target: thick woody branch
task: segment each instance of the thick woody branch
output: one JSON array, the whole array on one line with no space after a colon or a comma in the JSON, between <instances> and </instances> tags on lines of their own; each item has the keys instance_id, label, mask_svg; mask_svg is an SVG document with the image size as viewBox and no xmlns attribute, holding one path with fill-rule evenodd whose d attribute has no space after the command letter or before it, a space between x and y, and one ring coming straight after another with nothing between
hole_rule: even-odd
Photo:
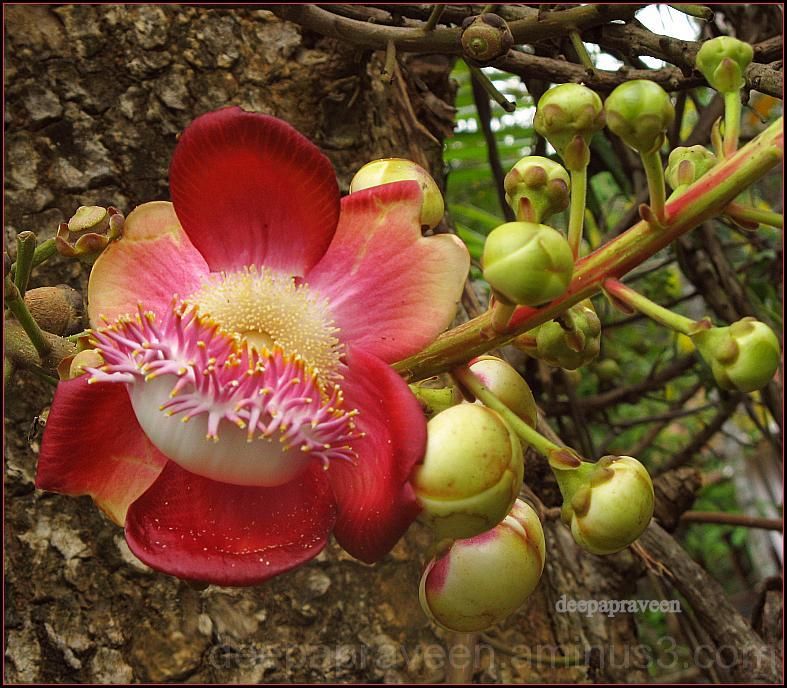
<instances>
[{"instance_id":1,"label":"thick woody branch","mask_svg":"<svg viewBox=\"0 0 787 688\"><path fill-rule=\"evenodd\" d=\"M674 539L653 521L638 542L674 588L685 597L701 625L705 628L716 647L717 652L707 654L711 659L715 656L719 668L730 672L730 680L750 682L780 682L781 659L757 635L748 623L728 600L721 586L700 565L696 563ZM729 656L734 653L734 659Z\"/></svg>"},{"instance_id":2,"label":"thick woody branch","mask_svg":"<svg viewBox=\"0 0 787 688\"><path fill-rule=\"evenodd\" d=\"M399 51L462 54L459 38L462 31L458 28L443 28L428 32L421 28L382 26L337 15L314 5L271 5L266 8L283 19L293 22L318 33L371 49L383 49L388 41L393 41ZM586 5L510 21L509 26L516 43L531 43L549 38L567 35L570 30L581 30L619 19L631 19L639 5Z\"/></svg>"},{"instance_id":3,"label":"thick woody branch","mask_svg":"<svg viewBox=\"0 0 787 688\"><path fill-rule=\"evenodd\" d=\"M582 82L591 88L605 92L628 80L647 78L672 91L693 88L706 82L694 68L694 60L701 42L684 41L652 33L632 18L640 5L586 5L541 13L531 8L510 6L499 11L508 21L516 44L531 44L551 38L563 37L574 31L589 31L585 39L596 42L603 48L634 57L646 55L662 59L677 66L654 70L589 71L583 66L513 50L494 66L525 78L536 78L564 82ZM403 6L381 5L369 7L345 5L331 7L331 11L315 5L272 5L266 7L282 18L324 35L375 50L384 50L391 41L400 52L462 54L459 38L462 29L454 27L426 31L423 24L413 26L411 18L402 26L393 14L426 20L430 6ZM747 87L777 97L781 97L783 80L782 72L760 63L753 63L746 71ZM754 47L758 59L769 59L777 50L773 38ZM440 20L457 23L474 12L448 7ZM610 24L612 20L627 20L626 25Z\"/></svg>"}]
</instances>

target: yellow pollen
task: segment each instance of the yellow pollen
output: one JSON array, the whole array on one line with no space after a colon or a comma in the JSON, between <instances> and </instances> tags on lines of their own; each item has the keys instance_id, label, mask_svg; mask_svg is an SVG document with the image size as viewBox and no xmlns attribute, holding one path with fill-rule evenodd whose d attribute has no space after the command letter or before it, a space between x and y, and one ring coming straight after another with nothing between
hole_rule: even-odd
<instances>
[{"instance_id":1,"label":"yellow pollen","mask_svg":"<svg viewBox=\"0 0 787 688\"><path fill-rule=\"evenodd\" d=\"M293 278L261 268L252 267L238 272L211 276L186 302L198 306L200 314L208 316L224 330L239 336L245 344L260 351L269 350L276 345L289 355L301 357L322 383L333 378L338 370L343 348L337 337L338 331L331 318L327 300L312 291L305 284L296 284Z\"/></svg>"}]
</instances>

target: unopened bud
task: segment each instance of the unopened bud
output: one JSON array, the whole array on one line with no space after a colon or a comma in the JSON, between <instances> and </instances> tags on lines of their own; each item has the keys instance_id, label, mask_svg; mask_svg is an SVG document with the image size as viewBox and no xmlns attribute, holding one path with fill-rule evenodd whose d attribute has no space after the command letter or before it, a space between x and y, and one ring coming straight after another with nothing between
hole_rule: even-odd
<instances>
[{"instance_id":1,"label":"unopened bud","mask_svg":"<svg viewBox=\"0 0 787 688\"><path fill-rule=\"evenodd\" d=\"M519 492L522 483L524 470L522 449L519 440L499 414L483 406L465 403L447 409L430 420L427 425L427 446L423 461L416 469L412 482L417 497L422 507L421 519L432 527L438 539L470 537L490 529L505 517Z\"/></svg>"},{"instance_id":2,"label":"unopened bud","mask_svg":"<svg viewBox=\"0 0 787 688\"><path fill-rule=\"evenodd\" d=\"M528 156L519 160L505 177L504 184L507 201L514 211L518 221L541 223L551 216L566 209L570 200L569 190L570 186L570 178L566 170L556 162L540 156Z\"/></svg>"},{"instance_id":3,"label":"unopened bud","mask_svg":"<svg viewBox=\"0 0 787 688\"><path fill-rule=\"evenodd\" d=\"M457 540L440 556L431 560L422 575L419 591L421 606L428 617L444 628L460 632L482 631L503 620L522 606L538 585L543 570L545 558L545 546L543 529L535 511L527 504L518 499L507 517L492 530L471 538Z\"/></svg>"},{"instance_id":4,"label":"unopened bud","mask_svg":"<svg viewBox=\"0 0 787 688\"><path fill-rule=\"evenodd\" d=\"M539 100L534 121L534 129L549 141L556 150L570 170L581 170L589 161L589 145L593 134L603 128L605 121L603 103L596 93L582 85L570 83L556 86L548 90Z\"/></svg>"},{"instance_id":5,"label":"unopened bud","mask_svg":"<svg viewBox=\"0 0 787 688\"><path fill-rule=\"evenodd\" d=\"M514 340L513 344L530 355L551 366L574 370L592 361L598 354L600 350L601 324L589 299L570 307L559 321L547 322Z\"/></svg>"},{"instance_id":6,"label":"unopened bud","mask_svg":"<svg viewBox=\"0 0 787 688\"><path fill-rule=\"evenodd\" d=\"M413 161L400 158L386 158L370 162L363 166L355 175L350 184L350 193L382 185L400 181L415 181L419 183L423 196L420 220L422 225L432 228L438 225L444 214L444 204L443 197L435 181L425 169Z\"/></svg>"},{"instance_id":7,"label":"unopened bud","mask_svg":"<svg viewBox=\"0 0 787 688\"><path fill-rule=\"evenodd\" d=\"M722 93L730 93L739 91L745 84L745 70L753 60L753 49L751 45L732 37L720 36L703 43L697 54L695 63L697 68L705 77L711 87Z\"/></svg>"},{"instance_id":8,"label":"unopened bud","mask_svg":"<svg viewBox=\"0 0 787 688\"><path fill-rule=\"evenodd\" d=\"M651 153L660 149L664 142L666 132L675 117L675 111L669 96L658 84L649 80L641 79L622 83L611 92L605 103L606 120L608 128L633 149L643 154Z\"/></svg>"},{"instance_id":9,"label":"unopened bud","mask_svg":"<svg viewBox=\"0 0 787 688\"><path fill-rule=\"evenodd\" d=\"M556 470L555 474L564 500L561 515L564 522L570 526L575 542L589 552L601 555L615 553L632 544L642 533L648 525L653 514L655 499L651 478L642 464L634 458L626 456L606 456L594 464L585 462L578 468L571 470Z\"/></svg>"},{"instance_id":10,"label":"unopened bud","mask_svg":"<svg viewBox=\"0 0 787 688\"><path fill-rule=\"evenodd\" d=\"M535 400L529 385L510 364L503 360L494 356L484 355L472 360L469 365L471 371L495 397L530 426L535 428L537 421L537 409Z\"/></svg>"},{"instance_id":11,"label":"unopened bud","mask_svg":"<svg viewBox=\"0 0 787 688\"><path fill-rule=\"evenodd\" d=\"M673 190L692 184L709 171L717 162L716 156L704 147L699 145L688 147L677 147L669 155L665 176L667 182Z\"/></svg>"},{"instance_id":12,"label":"unopened bud","mask_svg":"<svg viewBox=\"0 0 787 688\"><path fill-rule=\"evenodd\" d=\"M511 222L499 226L488 235L482 256L483 274L499 299L503 303L537 306L562 295L566 290L573 274L574 263L572 251L565 237L556 230L546 225L529 222Z\"/></svg>"},{"instance_id":13,"label":"unopened bud","mask_svg":"<svg viewBox=\"0 0 787 688\"><path fill-rule=\"evenodd\" d=\"M726 327L717 327L701 330L691 335L692 340L703 358L710 366L716 382L724 389L751 392L765 387L773 377L778 367L780 359L780 347L778 339L774 333L767 325L750 317L746 317Z\"/></svg>"}]
</instances>

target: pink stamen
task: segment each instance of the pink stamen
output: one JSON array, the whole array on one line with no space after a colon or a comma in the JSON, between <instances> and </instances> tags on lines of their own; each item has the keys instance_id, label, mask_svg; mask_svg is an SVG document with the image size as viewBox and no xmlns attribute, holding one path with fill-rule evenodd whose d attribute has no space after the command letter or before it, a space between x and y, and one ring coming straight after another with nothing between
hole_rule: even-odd
<instances>
[{"instance_id":1,"label":"pink stamen","mask_svg":"<svg viewBox=\"0 0 787 688\"><path fill-rule=\"evenodd\" d=\"M169 399L159 408L168 415L184 414L183 421L207 413L207 439L217 441L222 420L247 429L249 442L256 437L270 437L276 433L285 447L311 453L325 463L335 459L355 461L356 455L350 442L363 434L355 432L356 410L347 411L342 408L343 396L339 387L331 383L320 384L317 377L300 357L288 355L276 346L270 353L247 347L241 338L224 332L218 325L199 314L196 307L183 304L174 299L170 310L158 321L153 313L145 311L140 303L136 317L121 316L116 323L92 332L92 341L106 362L100 369L89 368L90 382L108 382L138 384L163 376L172 376L173 384Z\"/></svg>"}]
</instances>

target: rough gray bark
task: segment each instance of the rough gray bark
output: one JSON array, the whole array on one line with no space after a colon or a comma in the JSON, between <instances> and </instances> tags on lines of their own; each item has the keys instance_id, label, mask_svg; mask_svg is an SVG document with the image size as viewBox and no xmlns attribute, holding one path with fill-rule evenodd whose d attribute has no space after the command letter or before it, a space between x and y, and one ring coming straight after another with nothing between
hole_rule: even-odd
<instances>
[{"instance_id":1,"label":"rough gray bark","mask_svg":"<svg viewBox=\"0 0 787 688\"><path fill-rule=\"evenodd\" d=\"M55 7L7 7L6 128L6 239L31 229L44 239L81 204L113 204L127 212L140 202L167 198L167 167L177 136L194 116L231 103L284 118L319 145L334 162L342 189L364 161L385 156L411 157L440 174L441 139L451 128L450 62L444 57L410 59L390 86L381 81L382 57L309 34L263 10L160 6L63 6ZM445 676L446 660L463 661L463 655L446 655L445 635L427 622L417 603L418 580L428 536L417 524L382 563L367 568L332 545L312 563L255 589L196 588L151 571L131 556L119 529L103 518L88 498L76 499L36 491L33 485L38 439L27 440L32 420L51 400L53 389L23 371L7 389L6 499L6 680L12 682L132 682L439 681ZM559 521L546 521L548 564L539 589L525 608L481 640L476 678L483 681L644 681L647 668L631 614L608 617L555 613L555 602L564 594L573 599L631 598L643 563L632 551L604 559L581 553ZM34 273L33 286L65 282L84 290L88 273L76 262L56 259ZM530 485L546 484L544 466L528 467Z\"/></svg>"}]
</instances>

